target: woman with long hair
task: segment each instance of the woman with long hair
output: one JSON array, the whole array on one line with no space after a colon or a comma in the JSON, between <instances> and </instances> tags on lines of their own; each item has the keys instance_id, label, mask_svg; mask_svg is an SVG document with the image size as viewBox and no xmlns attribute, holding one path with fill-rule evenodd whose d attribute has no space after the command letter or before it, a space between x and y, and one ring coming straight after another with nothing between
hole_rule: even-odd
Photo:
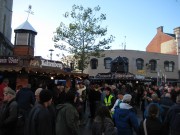
<instances>
[{"instance_id":1,"label":"woman with long hair","mask_svg":"<svg viewBox=\"0 0 180 135\"><path fill-rule=\"evenodd\" d=\"M107 106L102 106L97 110L96 115L96 116L93 122L92 127L92 135L117 135L117 130L115 126L114 128L114 124L112 119L111 116L110 112Z\"/></svg>"}]
</instances>

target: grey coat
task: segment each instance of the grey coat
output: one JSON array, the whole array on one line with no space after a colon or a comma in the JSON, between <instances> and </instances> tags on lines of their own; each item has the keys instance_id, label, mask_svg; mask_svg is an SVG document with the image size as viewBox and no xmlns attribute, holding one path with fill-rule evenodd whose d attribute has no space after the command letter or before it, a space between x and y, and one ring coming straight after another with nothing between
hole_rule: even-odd
<instances>
[{"instance_id":1,"label":"grey coat","mask_svg":"<svg viewBox=\"0 0 180 135\"><path fill-rule=\"evenodd\" d=\"M69 103L64 103L66 104L61 104L57 105L56 110L57 108L56 128L56 135L79 135L79 115L75 107Z\"/></svg>"},{"instance_id":2,"label":"grey coat","mask_svg":"<svg viewBox=\"0 0 180 135\"><path fill-rule=\"evenodd\" d=\"M117 135L117 130L115 126L114 128L114 124L113 121L109 118L106 117L103 122L99 116L96 116L93 123L92 128L92 135L102 135L103 132L104 134L105 135Z\"/></svg>"}]
</instances>

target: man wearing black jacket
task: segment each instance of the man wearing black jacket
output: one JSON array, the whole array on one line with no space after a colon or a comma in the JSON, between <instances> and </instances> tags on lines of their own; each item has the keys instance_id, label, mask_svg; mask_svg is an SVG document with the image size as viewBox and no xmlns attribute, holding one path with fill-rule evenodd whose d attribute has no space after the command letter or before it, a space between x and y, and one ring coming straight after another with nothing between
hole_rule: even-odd
<instances>
[{"instance_id":1,"label":"man wearing black jacket","mask_svg":"<svg viewBox=\"0 0 180 135\"><path fill-rule=\"evenodd\" d=\"M3 106L1 110L0 111L0 135L13 135L11 134L15 135L16 128L16 124L18 116L18 106L16 100L15 102L15 98L16 94L15 91L10 88L11 87L6 87L4 90Z\"/></svg>"}]
</instances>

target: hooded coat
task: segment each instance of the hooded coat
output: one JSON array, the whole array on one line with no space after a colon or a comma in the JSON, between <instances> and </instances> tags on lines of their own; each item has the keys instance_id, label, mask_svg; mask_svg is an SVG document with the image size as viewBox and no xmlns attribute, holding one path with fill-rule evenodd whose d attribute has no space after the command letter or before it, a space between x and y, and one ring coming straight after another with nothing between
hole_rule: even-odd
<instances>
[{"instance_id":1,"label":"hooded coat","mask_svg":"<svg viewBox=\"0 0 180 135\"><path fill-rule=\"evenodd\" d=\"M59 135L79 135L79 115L76 109L73 105L69 103L64 103L66 104L61 104L57 105L56 109L57 109L56 126L56 134Z\"/></svg>"},{"instance_id":2,"label":"hooded coat","mask_svg":"<svg viewBox=\"0 0 180 135\"><path fill-rule=\"evenodd\" d=\"M138 120L135 112L133 108L129 104L125 103L121 103L120 105L120 109L119 107L115 108L115 111L113 117L116 126L118 131L118 135L133 135L133 127L135 131L138 135L138 127L139 129L138 124L139 126L138 121Z\"/></svg>"}]
</instances>

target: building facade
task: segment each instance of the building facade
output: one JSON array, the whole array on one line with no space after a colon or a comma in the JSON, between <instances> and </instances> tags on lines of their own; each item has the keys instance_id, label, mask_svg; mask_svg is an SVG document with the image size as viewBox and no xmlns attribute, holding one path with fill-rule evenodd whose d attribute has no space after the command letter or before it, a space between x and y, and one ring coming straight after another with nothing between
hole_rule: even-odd
<instances>
[{"instance_id":1,"label":"building facade","mask_svg":"<svg viewBox=\"0 0 180 135\"><path fill-rule=\"evenodd\" d=\"M180 27L178 27L174 29L174 34L168 33L164 33L163 30L163 26L161 26L157 28L157 32L156 34L146 48L146 51L149 52L153 52L160 53L169 54L178 55L178 46L180 43L178 40L177 42L177 32L180 28Z\"/></svg>"},{"instance_id":2,"label":"building facade","mask_svg":"<svg viewBox=\"0 0 180 135\"><path fill-rule=\"evenodd\" d=\"M99 58L91 57L90 62L87 69L84 72L89 74L89 76L95 77L99 74L104 73L108 73L113 72L114 68L114 67L112 67L112 62L117 60L118 57L122 57L121 61L125 61L126 62L122 62L124 65L123 64L122 66L120 61L116 66L120 66L114 69L119 69L120 74L124 72L133 74L136 78L152 78L157 79L157 77L162 78L164 78L168 80L177 80L179 79L178 70L178 56L176 55L165 54L159 53L140 51L130 50L107 50L102 53L104 53L104 57ZM123 70L123 71L120 70L124 69Z\"/></svg>"},{"instance_id":3,"label":"building facade","mask_svg":"<svg viewBox=\"0 0 180 135\"><path fill-rule=\"evenodd\" d=\"M0 21L1 19L0 24L0 56L5 56L12 55L13 53L13 44L11 42L11 36L12 30L11 26L12 18L12 12L13 0L0 0Z\"/></svg>"}]
</instances>

